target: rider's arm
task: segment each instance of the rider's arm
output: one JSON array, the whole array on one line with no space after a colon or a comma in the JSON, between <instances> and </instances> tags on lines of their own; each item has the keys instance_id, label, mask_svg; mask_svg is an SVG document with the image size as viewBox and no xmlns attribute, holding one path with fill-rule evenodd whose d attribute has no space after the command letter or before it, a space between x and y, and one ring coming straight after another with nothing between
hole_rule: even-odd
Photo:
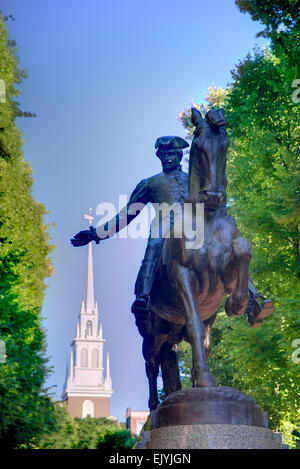
<instances>
[{"instance_id":1,"label":"rider's arm","mask_svg":"<svg viewBox=\"0 0 300 469\"><path fill-rule=\"evenodd\" d=\"M112 219L108 222L97 227L96 226L96 231L97 235L100 239L104 239L108 237L112 237L126 226L139 214L141 210L137 209L138 207L133 204L141 204L145 205L149 202L151 202L151 198L147 179L144 179L138 184L132 193L128 202L126 206Z\"/></svg>"}]
</instances>

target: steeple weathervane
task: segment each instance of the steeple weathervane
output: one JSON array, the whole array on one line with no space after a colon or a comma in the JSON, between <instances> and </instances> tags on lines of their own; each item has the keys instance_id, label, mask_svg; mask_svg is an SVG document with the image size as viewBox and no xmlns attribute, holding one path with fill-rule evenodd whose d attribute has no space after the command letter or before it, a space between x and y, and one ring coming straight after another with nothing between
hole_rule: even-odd
<instances>
[{"instance_id":1,"label":"steeple weathervane","mask_svg":"<svg viewBox=\"0 0 300 469\"><path fill-rule=\"evenodd\" d=\"M87 214L84 214L84 218L89 220L89 224L93 223L92 222L93 219L94 221L94 218L92 214L92 208L89 208L89 212L91 213Z\"/></svg>"}]
</instances>

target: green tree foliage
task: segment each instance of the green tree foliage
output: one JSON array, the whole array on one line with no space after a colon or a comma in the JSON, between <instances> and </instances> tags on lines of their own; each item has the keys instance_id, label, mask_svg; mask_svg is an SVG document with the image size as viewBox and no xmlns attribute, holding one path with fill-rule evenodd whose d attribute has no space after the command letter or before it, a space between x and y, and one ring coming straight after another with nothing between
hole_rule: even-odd
<instances>
[{"instance_id":1,"label":"green tree foliage","mask_svg":"<svg viewBox=\"0 0 300 469\"><path fill-rule=\"evenodd\" d=\"M22 114L15 99L20 93L16 86L25 74L19 69L14 45L9 40L4 19L0 14L0 79L5 83L5 95L0 104L0 285L0 337L6 344L6 362L0 364L0 447L11 448L26 447L38 434L46 426L52 422L52 404L42 388L45 377L49 371L44 357L45 335L41 325L40 312L45 288L44 279L51 274L51 263L48 257L50 251L48 227L43 223L43 216L46 212L44 206L34 200L31 194L32 186L31 166L22 159L22 139L20 130L15 126L15 116Z\"/></svg>"},{"instance_id":2,"label":"green tree foliage","mask_svg":"<svg viewBox=\"0 0 300 469\"><path fill-rule=\"evenodd\" d=\"M83 419L78 418L72 419L69 414L65 406L60 404L55 404L55 425L51 432L46 432L42 435L37 443L37 447L41 449L109 449L132 448L136 439L132 437L129 431L125 429L119 422L105 418L95 418L87 417Z\"/></svg>"},{"instance_id":3,"label":"green tree foliage","mask_svg":"<svg viewBox=\"0 0 300 469\"><path fill-rule=\"evenodd\" d=\"M124 429L113 432L109 431L104 434L104 436L99 438L97 444L96 448L100 450L116 450L121 448L124 449L132 449L137 439L136 437L133 437L128 429Z\"/></svg>"},{"instance_id":4,"label":"green tree foliage","mask_svg":"<svg viewBox=\"0 0 300 469\"><path fill-rule=\"evenodd\" d=\"M69 449L77 447L78 437L78 429L75 421L70 416L65 406L60 404L55 404L54 409L54 417L55 423L51 430L45 431L38 439L36 444L39 449Z\"/></svg>"},{"instance_id":5,"label":"green tree foliage","mask_svg":"<svg viewBox=\"0 0 300 469\"><path fill-rule=\"evenodd\" d=\"M256 35L271 38L273 51L277 53L289 63L289 67L294 71L295 78L299 78L300 70L299 62L300 44L300 26L299 3L297 0L236 0L236 5L242 13L249 13L254 21L259 21L265 25L265 29Z\"/></svg>"},{"instance_id":6,"label":"green tree foliage","mask_svg":"<svg viewBox=\"0 0 300 469\"><path fill-rule=\"evenodd\" d=\"M289 34L299 25L299 4L297 0L236 0L235 2L237 6L242 13L249 13L254 21L260 21L266 26L265 35L272 35L281 33L279 27L284 26Z\"/></svg>"},{"instance_id":7,"label":"green tree foliage","mask_svg":"<svg viewBox=\"0 0 300 469\"><path fill-rule=\"evenodd\" d=\"M273 299L276 307L275 313L264 321L263 327L257 330L249 328L245 317L231 320L224 313L219 315L212 331L213 348L209 364L219 384L235 387L254 397L257 403L268 412L271 427L283 432L286 442L294 446L300 422L299 391L299 363L292 359L295 348L295 340L300 338L299 300L300 296L299 280L300 264L299 241L300 208L299 197L299 134L300 104L293 99L295 72L300 64L294 62L294 49L288 47L292 42L293 30L289 38L286 32L285 42L281 48L272 39L270 51L256 50L237 65L232 73L233 83L225 90L210 87L204 108L224 106L227 122L227 127L231 145L228 153L227 174L228 182L229 212L236 220L241 233L251 241L253 249L251 268L252 276L257 287L264 295ZM190 386L189 379L191 363L190 347L186 344L180 344L181 370L185 386ZM190 109L185 109L179 118L191 136L193 131L190 120ZM263 2L238 2L255 4Z\"/></svg>"}]
</instances>

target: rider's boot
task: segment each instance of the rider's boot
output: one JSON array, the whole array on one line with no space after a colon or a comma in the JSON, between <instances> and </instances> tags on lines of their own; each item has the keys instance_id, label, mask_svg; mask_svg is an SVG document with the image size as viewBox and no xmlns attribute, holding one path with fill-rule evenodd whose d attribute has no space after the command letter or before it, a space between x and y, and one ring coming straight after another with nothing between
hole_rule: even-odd
<instances>
[{"instance_id":1,"label":"rider's boot","mask_svg":"<svg viewBox=\"0 0 300 469\"><path fill-rule=\"evenodd\" d=\"M135 300L133 304L132 305L132 311L135 315L136 311L138 313L141 311L149 311L150 303L150 298L149 294L144 293L140 293L142 294L137 295Z\"/></svg>"},{"instance_id":2,"label":"rider's boot","mask_svg":"<svg viewBox=\"0 0 300 469\"><path fill-rule=\"evenodd\" d=\"M136 298L132 306L131 310L135 317L136 325L138 329L140 334L144 337L146 332L147 326L147 320L150 308L150 297L151 283L151 278L147 277L140 279L139 286L139 291L136 292Z\"/></svg>"}]
</instances>

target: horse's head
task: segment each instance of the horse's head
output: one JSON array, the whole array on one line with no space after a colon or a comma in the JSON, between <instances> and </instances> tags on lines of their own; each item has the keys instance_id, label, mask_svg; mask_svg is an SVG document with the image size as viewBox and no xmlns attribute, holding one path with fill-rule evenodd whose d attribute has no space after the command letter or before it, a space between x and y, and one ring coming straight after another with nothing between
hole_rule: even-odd
<instances>
[{"instance_id":1,"label":"horse's head","mask_svg":"<svg viewBox=\"0 0 300 469\"><path fill-rule=\"evenodd\" d=\"M229 141L225 127L226 123L223 109L209 111L204 119L198 109L192 108L192 122L195 126L195 130L191 148L190 161L190 181L189 185L190 193L197 194L197 198L200 198L200 202L205 202L205 210L215 210L226 203L226 177L225 173L226 161L226 152L229 145Z\"/></svg>"}]
</instances>

